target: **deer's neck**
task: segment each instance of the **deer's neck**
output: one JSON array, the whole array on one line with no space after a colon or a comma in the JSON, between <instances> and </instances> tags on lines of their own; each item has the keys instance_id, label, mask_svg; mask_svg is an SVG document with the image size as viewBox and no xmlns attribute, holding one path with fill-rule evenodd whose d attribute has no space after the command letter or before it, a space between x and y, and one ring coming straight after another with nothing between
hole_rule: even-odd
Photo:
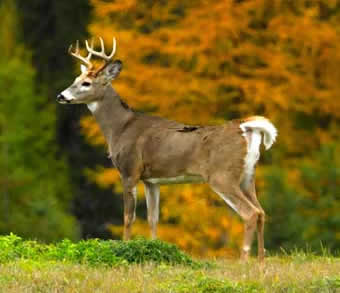
<instances>
[{"instance_id":1,"label":"deer's neck","mask_svg":"<svg viewBox=\"0 0 340 293\"><path fill-rule=\"evenodd\" d=\"M95 117L107 141L110 153L111 155L112 147L112 142L117 140L121 134L127 122L134 117L135 113L121 100L119 96L110 85L105 89L103 97L101 100L88 104L88 107L92 113Z\"/></svg>"}]
</instances>

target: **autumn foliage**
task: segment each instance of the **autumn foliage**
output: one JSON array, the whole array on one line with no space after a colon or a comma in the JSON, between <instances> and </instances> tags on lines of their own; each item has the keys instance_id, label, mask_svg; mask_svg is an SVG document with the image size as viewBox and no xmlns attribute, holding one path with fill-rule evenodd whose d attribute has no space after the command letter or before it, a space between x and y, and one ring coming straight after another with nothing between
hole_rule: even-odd
<instances>
[{"instance_id":1,"label":"autumn foliage","mask_svg":"<svg viewBox=\"0 0 340 293\"><path fill-rule=\"evenodd\" d=\"M262 192L270 190L265 178L273 166L280 167L286 174L286 183L307 196L314 198L319 191L314 188L307 190L300 166L305 163L312 168L316 166L314 155L321 146L339 143L340 100L338 96L340 91L340 3L334 0L297 1L271 0L181 1L177 0L159 1L114 1L92 0L95 15L88 31L94 36L102 36L109 46L114 35L118 42L117 58L123 60L124 68L120 78L113 83L116 90L134 109L192 124L222 124L225 120L252 115L262 115L268 117L279 129L279 138L272 150L264 155L257 170L258 191L260 200ZM242 238L242 224L232 211L206 185L181 185L161 188L161 218L159 228L160 239L173 242L190 252L201 256L234 254ZM120 191L118 174L112 169L99 168L90 172L90 177L101 186L114 186L116 191ZM86 116L81 122L84 132L92 144L101 145L105 143L97 125L91 116ZM138 217L133 233L148 235L148 227L145 218ZM120 235L121 227L112 225L108 227L116 235ZM334 209L333 214L339 212L339 197ZM143 189L139 186L140 200L144 200Z\"/></svg>"}]
</instances>

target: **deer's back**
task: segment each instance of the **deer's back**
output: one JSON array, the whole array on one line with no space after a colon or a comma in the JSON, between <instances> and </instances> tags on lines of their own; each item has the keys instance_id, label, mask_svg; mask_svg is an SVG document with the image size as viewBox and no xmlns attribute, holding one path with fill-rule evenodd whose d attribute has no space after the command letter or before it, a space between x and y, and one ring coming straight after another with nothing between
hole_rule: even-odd
<instances>
[{"instance_id":1,"label":"deer's back","mask_svg":"<svg viewBox=\"0 0 340 293\"><path fill-rule=\"evenodd\" d=\"M211 171L220 169L225 171L238 169L242 172L246 150L246 143L241 131L238 121L231 121L219 126L196 126L186 125L160 118L155 120L143 130L141 135L138 139L137 144L141 151L141 157L143 165L143 176L147 178L152 177L174 177L180 175L200 175L206 178L207 174L211 174Z\"/></svg>"}]
</instances>

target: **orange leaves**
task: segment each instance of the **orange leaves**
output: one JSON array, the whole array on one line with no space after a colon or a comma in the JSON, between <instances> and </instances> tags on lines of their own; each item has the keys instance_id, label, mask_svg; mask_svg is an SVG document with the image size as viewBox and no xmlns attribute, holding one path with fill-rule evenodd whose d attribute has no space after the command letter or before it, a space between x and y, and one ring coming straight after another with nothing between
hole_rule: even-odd
<instances>
[{"instance_id":1,"label":"orange leaves","mask_svg":"<svg viewBox=\"0 0 340 293\"><path fill-rule=\"evenodd\" d=\"M100 130L100 129L93 116L86 116L81 119L80 123L83 130L90 142L95 145L103 145L106 143L103 135Z\"/></svg>"},{"instance_id":2,"label":"orange leaves","mask_svg":"<svg viewBox=\"0 0 340 293\"><path fill-rule=\"evenodd\" d=\"M161 239L175 242L183 248L196 255L207 256L220 255L228 246L230 252L232 247L236 248L241 241L243 228L239 220L233 216L233 214L223 201L206 185L179 185L181 186L161 187L161 216L160 235ZM177 234L172 234L175 229L179 230ZM165 223L174 223L170 225ZM175 235L181 235L180 237Z\"/></svg>"},{"instance_id":3,"label":"orange leaves","mask_svg":"<svg viewBox=\"0 0 340 293\"><path fill-rule=\"evenodd\" d=\"M97 169L97 173L94 173L94 181L100 186L105 188L111 186L115 184L119 186L120 186L120 176L118 170L111 168L102 168L98 170ZM120 187L120 192L122 192L122 190Z\"/></svg>"}]
</instances>

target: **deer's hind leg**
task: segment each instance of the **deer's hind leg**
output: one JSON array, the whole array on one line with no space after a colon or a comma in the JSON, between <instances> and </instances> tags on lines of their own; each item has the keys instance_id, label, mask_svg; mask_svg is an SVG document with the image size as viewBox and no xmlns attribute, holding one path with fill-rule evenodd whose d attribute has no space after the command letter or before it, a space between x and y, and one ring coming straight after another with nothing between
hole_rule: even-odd
<instances>
[{"instance_id":1,"label":"deer's hind leg","mask_svg":"<svg viewBox=\"0 0 340 293\"><path fill-rule=\"evenodd\" d=\"M151 238L156 240L157 236L157 226L159 219L159 202L160 188L158 184L154 184L146 182L144 182L145 188L146 199L147 207L148 220L151 230Z\"/></svg>"},{"instance_id":2,"label":"deer's hind leg","mask_svg":"<svg viewBox=\"0 0 340 293\"><path fill-rule=\"evenodd\" d=\"M265 217L265 213L262 207L257 198L254 178L252 178L252 180L247 184L241 184L241 188L244 193L247 197L260 211L257 222L257 228L258 250L258 258L263 261L265 251L264 246L264 229Z\"/></svg>"},{"instance_id":3,"label":"deer's hind leg","mask_svg":"<svg viewBox=\"0 0 340 293\"><path fill-rule=\"evenodd\" d=\"M241 259L247 260L249 256L251 245L253 241L254 234L257 224L258 218L262 211L248 199L241 189L239 185L239 181L237 178L233 178L227 174L215 174L209 179L209 183L213 190L224 199L225 202L240 215L243 220L245 224L243 245L241 253Z\"/></svg>"}]
</instances>

